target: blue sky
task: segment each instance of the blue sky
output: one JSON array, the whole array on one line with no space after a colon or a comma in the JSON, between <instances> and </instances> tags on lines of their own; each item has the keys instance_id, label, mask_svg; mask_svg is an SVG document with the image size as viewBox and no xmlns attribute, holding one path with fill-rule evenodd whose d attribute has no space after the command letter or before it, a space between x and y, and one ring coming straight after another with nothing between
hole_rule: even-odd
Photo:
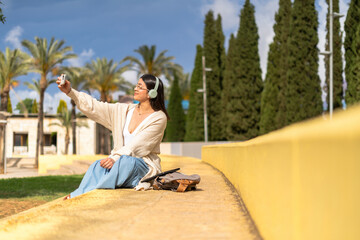
<instances>
[{"instance_id":1,"label":"blue sky","mask_svg":"<svg viewBox=\"0 0 360 240\"><path fill-rule=\"evenodd\" d=\"M239 14L245 0L120 0L3 0L2 10L7 20L5 24L0 24L0 50L4 51L6 47L14 48L21 47L20 42L25 39L33 41L35 36L51 39L52 38L66 40L66 45L72 46L74 51L80 57L65 64L79 66L93 59L104 57L118 61L129 55L138 56L133 50L142 45L156 45L158 53L163 50L168 49L167 55L175 56L175 62L183 66L185 72L192 72L194 61L196 44L202 44L203 38L204 16L209 9L222 15L224 32L227 41L231 33L236 33L239 25ZM259 52L264 77L266 70L266 62L268 47L272 40L273 34L274 15L278 7L278 0L253 0L251 2L255 5L256 17L260 37L259 44ZM59 100L63 99L69 102L68 98L53 85L48 88L45 100L45 110L49 112L55 111ZM317 0L316 4L319 14L319 49L324 49L325 37L325 17L327 6L324 0ZM16 93L11 93L13 107L18 103L18 98L37 97L36 93L27 89L23 84L15 89ZM340 0L340 12L346 15L348 0ZM123 77L132 82L136 81L136 76L134 72L126 72ZM21 81L29 81L38 75L30 74L21 78ZM323 80L324 70L321 57L319 71L319 75ZM114 95L115 99L121 93L117 91Z\"/></svg>"}]
</instances>

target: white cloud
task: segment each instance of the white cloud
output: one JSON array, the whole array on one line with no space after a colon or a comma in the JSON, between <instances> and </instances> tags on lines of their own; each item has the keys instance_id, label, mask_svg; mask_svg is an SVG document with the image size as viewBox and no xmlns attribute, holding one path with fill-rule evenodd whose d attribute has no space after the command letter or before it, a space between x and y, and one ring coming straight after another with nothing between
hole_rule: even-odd
<instances>
[{"instance_id":1,"label":"white cloud","mask_svg":"<svg viewBox=\"0 0 360 240\"><path fill-rule=\"evenodd\" d=\"M317 48L321 51L319 52L325 51L326 35L326 18L328 10L328 6L325 1L326 0L319 0L318 4L319 4L320 9L318 11L319 26L318 27L318 36L319 40ZM319 59L319 67L318 72L321 82L321 86L322 90L325 85L326 85L325 80L325 69L324 56L320 54ZM327 104L326 100L327 94L325 91L322 91L322 100L324 104L325 109L327 108Z\"/></svg>"},{"instance_id":2,"label":"white cloud","mask_svg":"<svg viewBox=\"0 0 360 240\"><path fill-rule=\"evenodd\" d=\"M23 32L23 30L20 26L16 26L6 34L4 42L8 42L13 45L14 48L22 49L21 41L20 38Z\"/></svg>"},{"instance_id":3,"label":"white cloud","mask_svg":"<svg viewBox=\"0 0 360 240\"><path fill-rule=\"evenodd\" d=\"M91 48L88 50L83 50L77 58L73 58L66 61L68 61L70 66L76 67L80 67L84 66L84 65L87 61L91 60L91 59L95 54L95 52Z\"/></svg>"},{"instance_id":4,"label":"white cloud","mask_svg":"<svg viewBox=\"0 0 360 240\"><path fill-rule=\"evenodd\" d=\"M342 14L346 15L347 12L349 7L349 0L340 0L339 2L340 14ZM343 31L343 41L344 43L345 36L346 34L344 30L344 23L346 19L346 16L341 18L340 19L341 30ZM343 88L344 92L345 92L347 88L347 84L345 78L345 71L343 74L344 83L343 84ZM343 60L344 66L342 67L345 67L345 60L344 51L345 53L344 44L342 47L343 56Z\"/></svg>"},{"instance_id":5,"label":"white cloud","mask_svg":"<svg viewBox=\"0 0 360 240\"><path fill-rule=\"evenodd\" d=\"M67 104L68 109L72 108L71 107L71 99L61 92L58 92L54 95L48 94L50 93L45 92L44 107L44 112L51 113L56 113L60 100L64 100Z\"/></svg>"},{"instance_id":6,"label":"white cloud","mask_svg":"<svg viewBox=\"0 0 360 240\"><path fill-rule=\"evenodd\" d=\"M269 45L273 40L274 34L273 30L273 26L275 22L274 18L279 6L278 5L278 1L272 0L274 1L257 0L252 2L255 6L255 15L256 23L258 27L259 41L258 48L259 46L260 63L262 71L262 76L264 80L265 77L267 64L267 60Z\"/></svg>"},{"instance_id":7,"label":"white cloud","mask_svg":"<svg viewBox=\"0 0 360 240\"><path fill-rule=\"evenodd\" d=\"M137 83L138 79L137 72L132 70L128 70L123 73L122 76L125 80L125 81L130 82L130 83L135 85ZM115 91L117 92L113 92L112 95L113 99L117 101L119 97L125 95L125 92L123 91Z\"/></svg>"},{"instance_id":8,"label":"white cloud","mask_svg":"<svg viewBox=\"0 0 360 240\"><path fill-rule=\"evenodd\" d=\"M326 36L326 22L328 7L325 0L319 0L318 4L319 4L320 9L318 9L319 13L318 17L319 19L319 24L318 33L319 39L318 48L321 52L325 50ZM319 60L319 71L318 69L320 80L321 78L321 87L324 87L326 85L325 80L325 69L324 56L320 55ZM340 10L340 14L342 14L346 15L349 5L348 5L346 0L340 0L339 3ZM342 32L343 30L343 42L345 38L344 24L346 17L347 16L340 18L340 27ZM327 99L327 93L323 92L322 93L322 99L324 103L324 106L328 107L327 106L326 97ZM344 54L344 48L342 48L343 58L343 62L345 65ZM344 84L344 89L346 89L346 81ZM343 73L343 77L345 81L345 76Z\"/></svg>"},{"instance_id":9,"label":"white cloud","mask_svg":"<svg viewBox=\"0 0 360 240\"><path fill-rule=\"evenodd\" d=\"M49 113L56 113L59 103L60 99L64 100L70 110L71 106L70 98L65 95L64 93L60 92L57 93L53 95L46 92L45 91L44 108L44 112ZM15 108L19 101L28 98L35 99L39 104L39 97L38 93L32 90L23 90L17 91L15 88L15 93L13 89L10 92L10 96L14 113L18 113L18 112Z\"/></svg>"},{"instance_id":10,"label":"white cloud","mask_svg":"<svg viewBox=\"0 0 360 240\"><path fill-rule=\"evenodd\" d=\"M138 80L137 72L136 71L128 70L129 71L125 71L122 75L123 78L127 81L133 84L136 84Z\"/></svg>"},{"instance_id":11,"label":"white cloud","mask_svg":"<svg viewBox=\"0 0 360 240\"><path fill-rule=\"evenodd\" d=\"M259 46L260 65L261 63L262 75L264 79L266 72L267 58L269 46L273 39L274 34L273 29L274 19L275 13L278 8L278 1L276 0L269 1L265 0L255 0L251 2L255 7L255 13L256 23L258 27L259 41L258 48ZM225 46L228 47L228 40L231 33L232 33L236 36L237 31L239 26L240 18L240 11L243 7L244 2L240 3L239 1L225 0L214 0L208 1L201 7L201 12L204 16L211 8L215 14L220 13L223 19L223 27L225 31L229 33L226 37L226 41Z\"/></svg>"},{"instance_id":12,"label":"white cloud","mask_svg":"<svg viewBox=\"0 0 360 240\"><path fill-rule=\"evenodd\" d=\"M204 15L210 10L211 10L215 11L214 12L216 18L218 14L220 14L222 18L222 22L224 30L232 30L238 26L239 22L239 17L238 17L240 10L240 6L237 1L229 0L212 0L210 1L206 1L206 2L201 8L201 14Z\"/></svg>"}]
</instances>

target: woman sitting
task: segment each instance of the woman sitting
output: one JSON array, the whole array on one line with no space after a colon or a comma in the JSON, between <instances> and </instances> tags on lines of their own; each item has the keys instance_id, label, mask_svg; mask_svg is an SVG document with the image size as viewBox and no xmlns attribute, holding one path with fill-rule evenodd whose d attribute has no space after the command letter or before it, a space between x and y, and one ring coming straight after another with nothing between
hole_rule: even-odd
<instances>
[{"instance_id":1,"label":"woman sitting","mask_svg":"<svg viewBox=\"0 0 360 240\"><path fill-rule=\"evenodd\" d=\"M137 190L148 190L152 185L148 182L141 182L141 180L155 175L161 172L160 159L158 155L160 152L160 146L169 117L164 105L164 90L162 81L155 76L148 74L144 74L139 80L135 88L134 94L134 98L139 104L108 103L99 101L87 94L72 89L69 81L65 81L65 84L58 86L60 90L68 95L75 102L78 109L88 117L112 131L114 143L114 148L111 152L111 155L105 159L95 161L88 169L78 189L64 198L67 199L75 197L79 195L95 189L135 188ZM57 83L61 82L59 76Z\"/></svg>"}]
</instances>

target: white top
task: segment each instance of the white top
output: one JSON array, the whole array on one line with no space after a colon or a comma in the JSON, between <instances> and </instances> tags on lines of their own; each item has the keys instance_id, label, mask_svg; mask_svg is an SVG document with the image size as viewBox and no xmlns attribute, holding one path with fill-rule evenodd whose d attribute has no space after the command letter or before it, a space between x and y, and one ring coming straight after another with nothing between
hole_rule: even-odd
<instances>
[{"instance_id":1,"label":"white top","mask_svg":"<svg viewBox=\"0 0 360 240\"><path fill-rule=\"evenodd\" d=\"M129 110L128 114L127 114L124 128L123 132L124 142L124 146L126 146L132 139L134 135L134 130L133 133L130 133L128 130L129 125L135 108L131 108L133 109Z\"/></svg>"},{"instance_id":2,"label":"white top","mask_svg":"<svg viewBox=\"0 0 360 240\"><path fill-rule=\"evenodd\" d=\"M129 110L126 116L125 125L123 131L124 142L124 146L127 146L131 141L135 135L135 133L140 126L144 123L146 123L146 122L153 113L152 113L145 118L134 130L131 134L128 129L134 112L135 108L133 108Z\"/></svg>"}]
</instances>

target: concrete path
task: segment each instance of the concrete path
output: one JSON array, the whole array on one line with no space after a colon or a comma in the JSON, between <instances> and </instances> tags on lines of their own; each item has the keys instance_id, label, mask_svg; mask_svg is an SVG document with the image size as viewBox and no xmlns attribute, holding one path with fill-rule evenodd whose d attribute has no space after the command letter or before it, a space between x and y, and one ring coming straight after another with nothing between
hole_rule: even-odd
<instances>
[{"instance_id":1,"label":"concrete path","mask_svg":"<svg viewBox=\"0 0 360 240\"><path fill-rule=\"evenodd\" d=\"M6 174L0 174L0 179L15 178L26 177L30 177L39 176L38 173L37 169L31 168L25 168L13 167L9 167L11 168L7 168Z\"/></svg>"},{"instance_id":2,"label":"concrete path","mask_svg":"<svg viewBox=\"0 0 360 240\"><path fill-rule=\"evenodd\" d=\"M163 156L162 166L165 171L179 166L184 174L198 174L202 177L197 191L179 193L168 191L159 191L153 190L138 192L131 189L103 190L95 190L70 200L64 201L60 199L7 218L0 220L0 239L146 239L261 239L242 205L239 197L232 187L227 184L221 173L197 159L183 157Z\"/></svg>"}]
</instances>

